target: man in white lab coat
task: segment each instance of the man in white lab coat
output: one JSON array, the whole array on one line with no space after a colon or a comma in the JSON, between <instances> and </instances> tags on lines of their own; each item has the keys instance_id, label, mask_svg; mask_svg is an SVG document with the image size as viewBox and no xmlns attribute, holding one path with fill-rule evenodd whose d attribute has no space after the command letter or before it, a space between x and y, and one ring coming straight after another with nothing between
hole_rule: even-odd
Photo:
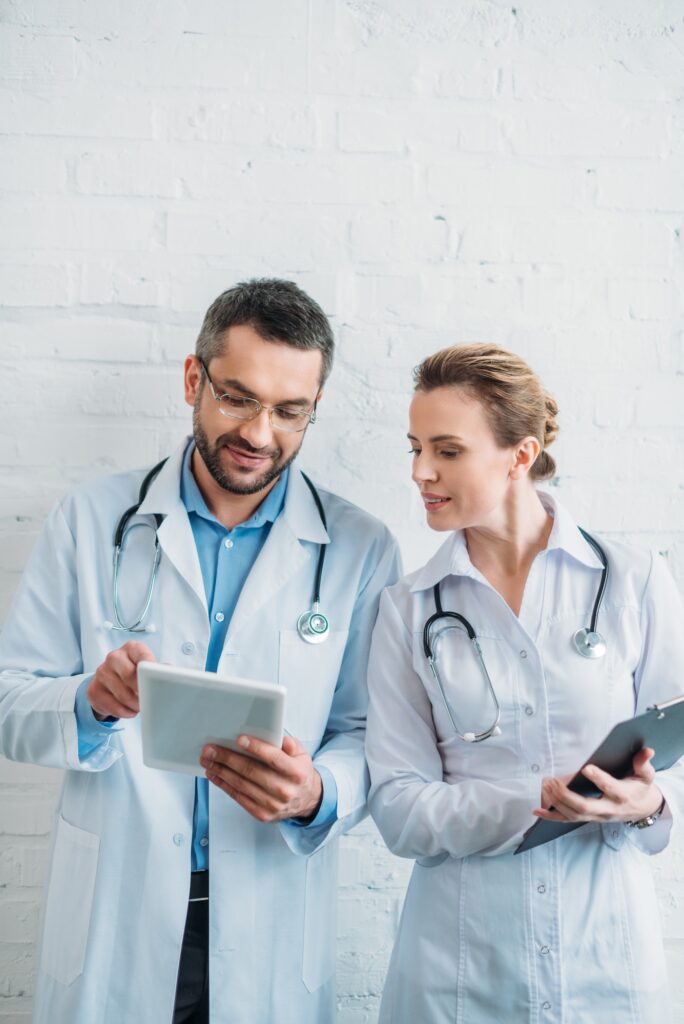
<instances>
[{"instance_id":1,"label":"man in white lab coat","mask_svg":"<svg viewBox=\"0 0 684 1024\"><path fill-rule=\"evenodd\" d=\"M363 752L368 647L381 590L399 576L397 547L384 525L342 499L311 487L293 462L315 413L332 360L333 340L327 319L316 303L290 282L262 280L239 285L222 294L208 310L194 353L184 364L185 398L193 408L193 434L160 468L119 474L74 489L52 511L21 582L0 642L0 753L11 759L67 769L55 824L36 985L34 1019L39 1024L326 1024L334 1015L336 838L364 815L368 777ZM148 768L142 762L136 665L143 658L281 683L287 690L283 749L245 737L250 758L221 748L203 750L206 779ZM312 606L320 550L326 550L319 596L330 625L323 643L307 643L297 630L298 617ZM124 511L140 504L127 523L113 600L112 542ZM155 525L160 558L155 566Z\"/></svg>"}]
</instances>

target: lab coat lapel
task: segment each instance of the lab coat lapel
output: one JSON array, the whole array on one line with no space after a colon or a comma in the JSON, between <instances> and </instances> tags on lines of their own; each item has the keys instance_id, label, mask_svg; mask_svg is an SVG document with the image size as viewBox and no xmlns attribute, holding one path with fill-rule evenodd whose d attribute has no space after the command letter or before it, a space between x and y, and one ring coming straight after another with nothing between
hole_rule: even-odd
<instances>
[{"instance_id":1,"label":"lab coat lapel","mask_svg":"<svg viewBox=\"0 0 684 1024\"><path fill-rule=\"evenodd\" d=\"M231 640L259 611L263 605L309 562L318 556L318 546L308 549L301 541L309 541L316 545L328 543L330 538L322 523L312 496L299 471L291 468L283 511L273 524L268 537L246 581L232 617L225 647L230 647ZM312 585L314 567L312 562Z\"/></svg>"},{"instance_id":2,"label":"lab coat lapel","mask_svg":"<svg viewBox=\"0 0 684 1024\"><path fill-rule=\"evenodd\" d=\"M188 515L180 495L180 477L184 454L190 438L186 438L182 445L167 461L151 484L146 497L139 510L140 515L161 514L164 518L158 530L158 538L163 553L193 590L206 610L206 597L197 550Z\"/></svg>"}]
</instances>

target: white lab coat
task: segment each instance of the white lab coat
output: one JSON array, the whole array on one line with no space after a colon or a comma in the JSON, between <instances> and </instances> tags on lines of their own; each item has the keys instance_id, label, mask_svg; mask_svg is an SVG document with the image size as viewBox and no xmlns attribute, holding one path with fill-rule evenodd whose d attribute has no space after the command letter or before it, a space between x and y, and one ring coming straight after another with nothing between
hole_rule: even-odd
<instances>
[{"instance_id":1,"label":"white lab coat","mask_svg":"<svg viewBox=\"0 0 684 1024\"><path fill-rule=\"evenodd\" d=\"M11 759L67 769L56 818L35 994L35 1024L170 1024L188 899L195 780L191 776L147 768L142 764L139 718L123 722L106 744L79 762L74 704L77 688L111 650L134 637L146 642L160 661L203 668L209 640L209 623L200 566L190 524L178 492L183 446L158 474L140 511L165 515L158 534L163 553L150 618L157 630L137 635L111 631L112 538L120 514L136 501L143 472L124 473L77 488L56 506L35 549L12 606L0 644L0 752ZM284 506L244 587L230 625L217 671L279 682L288 688L285 725L334 776L338 793L338 821L315 830L257 822L217 788L210 786L210 991L212 1024L322 1024L334 1018L336 838L364 815L368 777L363 752L367 655L380 592L398 577L397 546L383 525L346 501L322 490L329 528L327 533L300 472L291 470ZM152 554L152 531L138 530L122 571L123 616L133 616L145 593ZM322 580L322 606L332 622L329 641L315 647L302 641L296 631L297 615L310 607L319 543L329 543Z\"/></svg>"},{"instance_id":2,"label":"white lab coat","mask_svg":"<svg viewBox=\"0 0 684 1024\"><path fill-rule=\"evenodd\" d=\"M545 495L541 497L555 518L547 549L537 556L529 574L519 619L471 563L462 532L452 534L430 562L384 594L370 652L367 754L371 776L370 811L392 852L415 860L379 1015L382 1024L616 1024L665 1024L670 1014L657 903L647 855L663 849L682 813L684 797L683 763L658 774L658 783L667 799L666 815L643 832L619 823L586 826L556 841L516 856L512 853L534 819L542 777L576 771L615 723L684 691L684 635L681 599L661 559L614 542L604 542L611 569L598 625L609 647L603 660L583 660L572 645L573 632L589 623L602 566L565 510ZM502 709L502 735L476 744L457 739L423 651L423 625L435 609L433 587L440 580L443 608L463 614L475 628ZM442 679L460 732L485 730L496 714L468 638L460 631L440 644Z\"/></svg>"}]
</instances>

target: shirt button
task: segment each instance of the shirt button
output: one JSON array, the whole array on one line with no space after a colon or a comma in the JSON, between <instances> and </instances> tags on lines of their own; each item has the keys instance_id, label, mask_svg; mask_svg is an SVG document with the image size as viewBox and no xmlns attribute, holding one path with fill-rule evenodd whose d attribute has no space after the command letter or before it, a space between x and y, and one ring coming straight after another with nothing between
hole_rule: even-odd
<instances>
[{"instance_id":1,"label":"shirt button","mask_svg":"<svg viewBox=\"0 0 684 1024\"><path fill-rule=\"evenodd\" d=\"M209 843L208 837L204 836L200 839L200 847L204 847L208 846L208 841Z\"/></svg>"},{"instance_id":2,"label":"shirt button","mask_svg":"<svg viewBox=\"0 0 684 1024\"><path fill-rule=\"evenodd\" d=\"M527 651L523 649L523 650L520 651L520 657L524 659L528 658L527 657Z\"/></svg>"},{"instance_id":3,"label":"shirt button","mask_svg":"<svg viewBox=\"0 0 684 1024\"><path fill-rule=\"evenodd\" d=\"M183 643L181 647L182 653L186 655L189 655L195 652L195 647L194 643L188 641Z\"/></svg>"},{"instance_id":4,"label":"shirt button","mask_svg":"<svg viewBox=\"0 0 684 1024\"><path fill-rule=\"evenodd\" d=\"M529 705L525 707L525 714L528 716L532 716L534 715L534 711L533 707Z\"/></svg>"},{"instance_id":5,"label":"shirt button","mask_svg":"<svg viewBox=\"0 0 684 1024\"><path fill-rule=\"evenodd\" d=\"M215 620L220 623L224 621L225 617L223 612L217 612L215 615Z\"/></svg>"},{"instance_id":6,"label":"shirt button","mask_svg":"<svg viewBox=\"0 0 684 1024\"><path fill-rule=\"evenodd\" d=\"M551 1003L547 1001L545 1001L542 1005L543 1010L547 1010L551 1009Z\"/></svg>"},{"instance_id":7,"label":"shirt button","mask_svg":"<svg viewBox=\"0 0 684 1024\"><path fill-rule=\"evenodd\" d=\"M616 840L618 839L619 835L619 830L615 829L613 830L612 831L612 838Z\"/></svg>"},{"instance_id":8,"label":"shirt button","mask_svg":"<svg viewBox=\"0 0 684 1024\"><path fill-rule=\"evenodd\" d=\"M530 766L531 770L533 773L537 773L541 770L539 765L535 763Z\"/></svg>"},{"instance_id":9,"label":"shirt button","mask_svg":"<svg viewBox=\"0 0 684 1024\"><path fill-rule=\"evenodd\" d=\"M234 543L230 538L226 538L228 539L225 539L224 544L225 548L230 549L233 547Z\"/></svg>"},{"instance_id":10,"label":"shirt button","mask_svg":"<svg viewBox=\"0 0 684 1024\"><path fill-rule=\"evenodd\" d=\"M550 952L549 946L544 945L540 947L540 951L541 955L548 955Z\"/></svg>"},{"instance_id":11,"label":"shirt button","mask_svg":"<svg viewBox=\"0 0 684 1024\"><path fill-rule=\"evenodd\" d=\"M182 846L184 841L184 837L182 833L177 833L173 835L173 841L176 846Z\"/></svg>"},{"instance_id":12,"label":"shirt button","mask_svg":"<svg viewBox=\"0 0 684 1024\"><path fill-rule=\"evenodd\" d=\"M544 894L546 892L546 888L544 884L540 884L537 888L537 892L540 894Z\"/></svg>"}]
</instances>

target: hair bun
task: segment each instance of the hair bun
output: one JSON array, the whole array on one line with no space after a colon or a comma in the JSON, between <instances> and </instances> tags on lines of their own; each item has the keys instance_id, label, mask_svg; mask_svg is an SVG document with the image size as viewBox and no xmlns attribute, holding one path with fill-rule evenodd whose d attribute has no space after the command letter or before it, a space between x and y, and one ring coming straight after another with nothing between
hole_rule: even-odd
<instances>
[{"instance_id":1,"label":"hair bun","mask_svg":"<svg viewBox=\"0 0 684 1024\"><path fill-rule=\"evenodd\" d=\"M558 433L559 427L556 417L558 413L558 406L554 398L547 392L545 396L546 419L544 429L544 437L543 442L545 448L555 441Z\"/></svg>"}]
</instances>

